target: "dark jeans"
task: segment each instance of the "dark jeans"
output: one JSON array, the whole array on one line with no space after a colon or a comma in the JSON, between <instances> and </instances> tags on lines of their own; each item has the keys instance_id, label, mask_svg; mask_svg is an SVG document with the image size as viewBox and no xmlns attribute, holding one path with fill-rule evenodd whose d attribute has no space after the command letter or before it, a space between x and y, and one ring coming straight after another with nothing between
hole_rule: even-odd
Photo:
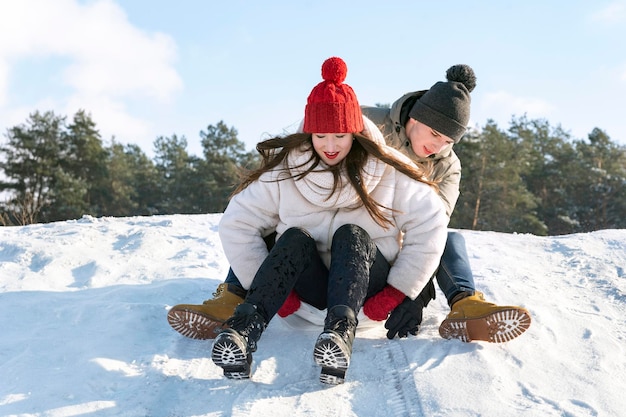
<instances>
[{"instance_id":1,"label":"dark jeans","mask_svg":"<svg viewBox=\"0 0 626 417\"><path fill-rule=\"evenodd\" d=\"M245 301L254 304L268 322L278 311L293 289L300 299L319 309L330 308L337 305L347 305L357 314L367 298L381 291L386 284L390 266L366 232L357 225L344 225L335 232L332 242L330 268L326 267L319 254L315 240L302 228L290 228L281 236L271 248L268 255L258 270L248 291ZM231 270L227 282L232 284L235 277Z\"/></svg>"},{"instance_id":2,"label":"dark jeans","mask_svg":"<svg viewBox=\"0 0 626 417\"><path fill-rule=\"evenodd\" d=\"M475 286L472 271L470 266L464 238L459 232L449 231L447 241L445 247L436 276L437 283L444 294L449 304L455 296L463 292L475 292ZM241 285L238 279L230 268L225 282L241 288ZM265 238L268 249L272 248L276 234L274 233ZM429 300L434 297L434 294L430 295L425 294L430 291L428 284L424 290L422 295ZM319 308L325 307L318 307L319 303L313 305ZM379 251L376 256L382 256Z\"/></svg>"}]
</instances>

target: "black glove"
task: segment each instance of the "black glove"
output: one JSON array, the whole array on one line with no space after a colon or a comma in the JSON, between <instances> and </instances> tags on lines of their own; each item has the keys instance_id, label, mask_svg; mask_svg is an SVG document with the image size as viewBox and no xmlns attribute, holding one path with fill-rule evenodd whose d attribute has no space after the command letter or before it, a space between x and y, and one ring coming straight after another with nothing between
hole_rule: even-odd
<instances>
[{"instance_id":1,"label":"black glove","mask_svg":"<svg viewBox=\"0 0 626 417\"><path fill-rule=\"evenodd\" d=\"M415 300L405 297L402 303L395 308L391 313L385 324L385 328L388 329L387 336L388 339L393 339L397 334L400 338L407 337L409 333L413 335L417 334L422 321L422 311L424 307L423 301L419 297Z\"/></svg>"},{"instance_id":2,"label":"black glove","mask_svg":"<svg viewBox=\"0 0 626 417\"><path fill-rule=\"evenodd\" d=\"M423 318L422 310L433 299L437 296L432 278L427 284L415 301L406 297L401 304L396 307L391 313L385 324L385 328L388 329L387 337L392 340L396 334L401 338L407 337L409 333L415 336L418 332Z\"/></svg>"}]
</instances>

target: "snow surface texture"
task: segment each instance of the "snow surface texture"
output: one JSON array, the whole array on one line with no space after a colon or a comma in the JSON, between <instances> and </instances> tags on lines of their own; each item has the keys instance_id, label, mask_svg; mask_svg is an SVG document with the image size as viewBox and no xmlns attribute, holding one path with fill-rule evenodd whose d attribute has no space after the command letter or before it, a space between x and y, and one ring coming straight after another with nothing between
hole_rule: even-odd
<instances>
[{"instance_id":1,"label":"snow surface texture","mask_svg":"<svg viewBox=\"0 0 626 417\"><path fill-rule=\"evenodd\" d=\"M168 327L166 310L177 303L199 303L210 296L225 276L228 267L216 232L220 214L118 218L91 218L41 225L0 228L0 416L290 416L619 416L626 410L626 273L626 229L555 237L464 231L477 286L490 302L527 306L534 323L524 335L505 344L469 343L439 338L438 326L449 311L441 291L427 309L419 336L388 341L382 326L358 334L345 385L327 386L318 382L319 368L315 366L311 354L318 332L293 330L278 318L271 322L254 356L252 380L228 381L210 359L211 342L186 339Z\"/></svg>"}]
</instances>

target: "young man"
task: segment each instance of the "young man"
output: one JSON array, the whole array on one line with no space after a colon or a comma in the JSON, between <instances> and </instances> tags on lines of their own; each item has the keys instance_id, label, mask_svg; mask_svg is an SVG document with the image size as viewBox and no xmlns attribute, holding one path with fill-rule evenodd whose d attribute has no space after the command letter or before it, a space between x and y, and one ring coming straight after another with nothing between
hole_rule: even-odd
<instances>
[{"instance_id":1,"label":"young man","mask_svg":"<svg viewBox=\"0 0 626 417\"><path fill-rule=\"evenodd\" d=\"M465 133L470 116L471 93L477 84L473 69L466 65L456 65L449 68L446 73L447 82L437 82L428 90L407 93L387 108L365 107L362 112L381 129L387 144L403 152L415 163L432 169L429 179L439 181L439 194L444 203L449 218L452 214L458 198L461 175L461 162L453 150L454 143L458 143ZM485 301L482 293L476 290L463 236L450 230L445 250L436 277L439 286L445 295L451 311L438 329L443 338L455 338L467 342L478 340L493 342L505 342L522 334L530 325L530 315L526 309L513 306L499 306ZM395 320L409 320L411 316L418 326L413 325L411 330L417 331L422 319L422 307L420 301L429 298L424 293L413 302L407 299L391 315L386 324L386 328L393 327Z\"/></svg>"},{"instance_id":2,"label":"young man","mask_svg":"<svg viewBox=\"0 0 626 417\"><path fill-rule=\"evenodd\" d=\"M472 68L466 65L454 65L446 73L447 81L435 83L429 90L407 93L395 102L390 108L362 107L362 112L380 128L388 144L404 153L416 164L425 166L431 170L430 179L438 181L439 193L446 207L447 216L451 216L458 198L461 173L461 163L452 148L465 134L470 115L471 91L476 87L476 78ZM446 297L451 310L439 329L440 336L449 339L454 338L467 342L478 340L493 342L506 342L520 335L530 326L531 320L527 309L515 306L501 306L485 301L482 293L476 290L463 237L459 233L450 231L443 256L436 275L437 283ZM185 336L198 339L214 338L220 331L222 325L232 314L236 306L243 301L246 293L231 269L225 282L218 287L213 299L206 300L202 305L176 305L168 313L168 321L173 328ZM407 298L393 310L385 324L390 339L396 336L405 337L409 334L417 334L422 321L423 308L436 296L432 279L415 301ZM273 240L271 234L266 241L270 247Z\"/></svg>"}]
</instances>

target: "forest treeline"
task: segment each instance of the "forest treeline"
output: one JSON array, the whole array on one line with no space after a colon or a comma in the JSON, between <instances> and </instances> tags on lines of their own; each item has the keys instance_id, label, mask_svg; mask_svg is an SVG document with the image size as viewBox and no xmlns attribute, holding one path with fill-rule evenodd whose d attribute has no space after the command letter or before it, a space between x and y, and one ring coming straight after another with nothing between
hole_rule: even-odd
<instances>
[{"instance_id":1,"label":"forest treeline","mask_svg":"<svg viewBox=\"0 0 626 417\"><path fill-rule=\"evenodd\" d=\"M116 142L105 144L89 114L79 110L72 119L49 112L31 114L25 123L7 129L0 144L0 225L22 225L80 218L84 215L101 216L123 216L173 214L219 213L226 207L230 195L239 180L240 169L256 167L260 158L255 151L247 151L236 130L221 121L199 132L202 156L189 154L185 136L162 136L155 138L152 159L136 145ZM626 228L626 148L614 143L602 129L595 128L585 140L574 139L560 127L552 128L546 120L530 120L523 117L511 121L506 131L490 120L483 128L471 130L454 148L462 162L461 194L450 224L454 228L553 235L583 232L609 228Z\"/></svg>"}]
</instances>

